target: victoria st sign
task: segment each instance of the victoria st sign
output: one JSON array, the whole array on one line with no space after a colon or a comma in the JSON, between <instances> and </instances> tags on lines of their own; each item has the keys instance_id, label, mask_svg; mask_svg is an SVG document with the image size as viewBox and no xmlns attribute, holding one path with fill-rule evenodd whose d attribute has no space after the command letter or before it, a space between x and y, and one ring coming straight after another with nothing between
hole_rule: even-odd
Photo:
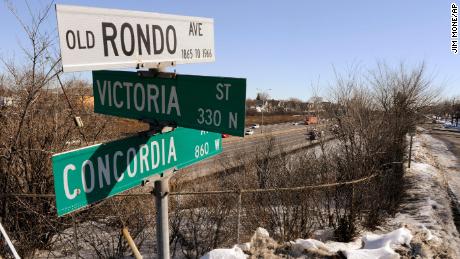
<instances>
[{"instance_id":1,"label":"victoria st sign","mask_svg":"<svg viewBox=\"0 0 460 259\"><path fill-rule=\"evenodd\" d=\"M214 61L214 34L213 19L207 18L172 15L144 12L62 5L56 5L58 28L62 61L64 72L107 69L112 68L133 68L140 65L158 65L158 63L186 63L209 62Z\"/></svg>"},{"instance_id":2,"label":"victoria st sign","mask_svg":"<svg viewBox=\"0 0 460 259\"><path fill-rule=\"evenodd\" d=\"M144 136L137 136L97 145L87 147L54 155L52 159L57 209L58 215L61 216L93 203L140 185L142 180L171 168L179 169L215 155L222 151L222 140L220 134L184 128L177 128L173 131L148 137Z\"/></svg>"},{"instance_id":3,"label":"victoria st sign","mask_svg":"<svg viewBox=\"0 0 460 259\"><path fill-rule=\"evenodd\" d=\"M136 72L112 71L93 71L94 108L96 113L118 116L127 118L176 122L178 126L229 134L237 136L244 136L245 107L246 91L246 79L237 78L179 75L174 78L162 78L140 77Z\"/></svg>"}]
</instances>

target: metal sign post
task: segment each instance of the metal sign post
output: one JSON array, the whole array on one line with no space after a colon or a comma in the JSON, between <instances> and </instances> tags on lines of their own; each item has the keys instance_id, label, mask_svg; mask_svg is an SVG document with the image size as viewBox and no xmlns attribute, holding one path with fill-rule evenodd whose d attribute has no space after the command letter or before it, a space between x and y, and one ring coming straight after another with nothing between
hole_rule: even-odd
<instances>
[{"instance_id":1,"label":"metal sign post","mask_svg":"<svg viewBox=\"0 0 460 259\"><path fill-rule=\"evenodd\" d=\"M170 258L169 243L169 222L168 211L169 181L169 177L162 177L161 179L154 182L154 188L153 193L155 197L156 211L156 223L157 221L156 230L158 257L161 259L166 259Z\"/></svg>"},{"instance_id":2,"label":"metal sign post","mask_svg":"<svg viewBox=\"0 0 460 259\"><path fill-rule=\"evenodd\" d=\"M175 168L162 173L160 179L154 181L154 189L151 191L155 198L156 214L156 228L157 250L157 254L159 259L170 259L169 238L169 182L170 176L175 172ZM148 77L152 77L174 78L175 74L171 77L167 76L169 74L164 72L164 68L160 69L151 69L147 72L151 72L153 74L146 74L145 71L140 71L138 76ZM162 132L166 128L164 127L160 128L156 125L149 123L151 129L157 127L156 131ZM161 122L156 124L164 125L169 124L166 122Z\"/></svg>"}]
</instances>

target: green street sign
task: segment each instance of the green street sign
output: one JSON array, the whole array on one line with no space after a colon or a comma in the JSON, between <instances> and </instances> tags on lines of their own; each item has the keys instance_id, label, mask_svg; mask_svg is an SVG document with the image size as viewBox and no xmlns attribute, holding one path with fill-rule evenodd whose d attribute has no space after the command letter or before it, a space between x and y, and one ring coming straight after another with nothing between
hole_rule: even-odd
<instances>
[{"instance_id":1,"label":"green street sign","mask_svg":"<svg viewBox=\"0 0 460 259\"><path fill-rule=\"evenodd\" d=\"M244 136L246 85L246 79L236 78L183 75L178 75L174 78L158 78L140 77L136 72L114 71L93 71L94 111L98 113L128 118L175 122L178 126L221 133L225 133L237 136Z\"/></svg>"},{"instance_id":2,"label":"green street sign","mask_svg":"<svg viewBox=\"0 0 460 259\"><path fill-rule=\"evenodd\" d=\"M192 164L220 153L222 149L222 139L220 134L184 128L177 128L173 131L148 137L144 136L136 136L102 144L95 145L54 155L52 161L56 199L57 215L61 216L139 185L147 178L171 168L180 169Z\"/></svg>"}]
</instances>

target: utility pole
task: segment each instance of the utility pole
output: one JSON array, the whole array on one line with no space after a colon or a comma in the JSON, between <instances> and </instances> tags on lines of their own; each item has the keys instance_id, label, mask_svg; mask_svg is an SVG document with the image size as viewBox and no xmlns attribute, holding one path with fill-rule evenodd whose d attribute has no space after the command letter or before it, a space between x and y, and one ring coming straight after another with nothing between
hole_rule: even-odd
<instances>
[{"instance_id":1,"label":"utility pole","mask_svg":"<svg viewBox=\"0 0 460 259\"><path fill-rule=\"evenodd\" d=\"M261 133L263 133L263 109L264 103L262 100L262 105L261 110L262 116L261 129Z\"/></svg>"},{"instance_id":2,"label":"utility pole","mask_svg":"<svg viewBox=\"0 0 460 259\"><path fill-rule=\"evenodd\" d=\"M413 136L411 133L410 137L410 141L409 154L408 168L410 168L411 164L412 154L412 146L413 140Z\"/></svg>"},{"instance_id":3,"label":"utility pole","mask_svg":"<svg viewBox=\"0 0 460 259\"><path fill-rule=\"evenodd\" d=\"M261 133L263 133L263 120L264 122L263 112L266 100L265 96L264 96L267 92L272 90L271 88L269 89L264 89L256 88L256 90L258 90L260 94L261 95L259 95L262 102L261 108L262 118L261 124L260 129L261 127Z\"/></svg>"}]
</instances>

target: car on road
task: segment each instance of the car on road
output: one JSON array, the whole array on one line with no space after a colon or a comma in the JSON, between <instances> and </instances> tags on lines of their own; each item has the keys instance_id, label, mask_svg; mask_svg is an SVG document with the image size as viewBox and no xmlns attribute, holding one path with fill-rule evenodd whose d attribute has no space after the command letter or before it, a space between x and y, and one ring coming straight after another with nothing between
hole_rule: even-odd
<instances>
[{"instance_id":1,"label":"car on road","mask_svg":"<svg viewBox=\"0 0 460 259\"><path fill-rule=\"evenodd\" d=\"M250 129L248 129L245 131L245 135L253 135L254 134L254 130Z\"/></svg>"},{"instance_id":2,"label":"car on road","mask_svg":"<svg viewBox=\"0 0 460 259\"><path fill-rule=\"evenodd\" d=\"M453 128L456 126L450 122L445 122L443 125L444 128Z\"/></svg>"},{"instance_id":3,"label":"car on road","mask_svg":"<svg viewBox=\"0 0 460 259\"><path fill-rule=\"evenodd\" d=\"M297 122L293 122L292 125L299 125L301 123Z\"/></svg>"},{"instance_id":4,"label":"car on road","mask_svg":"<svg viewBox=\"0 0 460 259\"><path fill-rule=\"evenodd\" d=\"M231 136L228 134L223 133L221 134L222 138L227 138Z\"/></svg>"},{"instance_id":5,"label":"car on road","mask_svg":"<svg viewBox=\"0 0 460 259\"><path fill-rule=\"evenodd\" d=\"M306 115L305 124L306 125L311 125L318 124L318 117L313 115L308 115L307 117Z\"/></svg>"},{"instance_id":6,"label":"car on road","mask_svg":"<svg viewBox=\"0 0 460 259\"><path fill-rule=\"evenodd\" d=\"M249 127L252 129L256 129L260 128L260 125L258 124L253 124Z\"/></svg>"}]
</instances>

